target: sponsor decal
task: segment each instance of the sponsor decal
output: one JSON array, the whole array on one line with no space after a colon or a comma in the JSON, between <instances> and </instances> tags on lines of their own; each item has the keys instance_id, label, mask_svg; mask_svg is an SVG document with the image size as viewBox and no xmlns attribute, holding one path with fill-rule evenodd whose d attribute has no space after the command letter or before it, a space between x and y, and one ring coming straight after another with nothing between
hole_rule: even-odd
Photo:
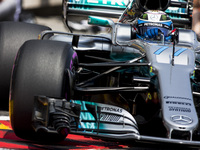
<instances>
[{"instance_id":1,"label":"sponsor decal","mask_svg":"<svg viewBox=\"0 0 200 150\"><path fill-rule=\"evenodd\" d=\"M115 112L122 113L122 109L121 108L111 107L101 107L101 111L106 111Z\"/></svg>"},{"instance_id":2,"label":"sponsor decal","mask_svg":"<svg viewBox=\"0 0 200 150\"><path fill-rule=\"evenodd\" d=\"M147 23L142 23L137 26L142 27L151 27L149 26L154 27L159 27L168 29L171 28L167 25L159 23L153 22L149 22Z\"/></svg>"},{"instance_id":3,"label":"sponsor decal","mask_svg":"<svg viewBox=\"0 0 200 150\"><path fill-rule=\"evenodd\" d=\"M158 27L162 27L162 24L158 23L144 23L144 26L153 26L156 27L154 26Z\"/></svg>"},{"instance_id":4,"label":"sponsor decal","mask_svg":"<svg viewBox=\"0 0 200 150\"><path fill-rule=\"evenodd\" d=\"M178 107L169 106L168 109L169 107L169 111L182 112L191 112L191 109L190 108Z\"/></svg>"},{"instance_id":5,"label":"sponsor decal","mask_svg":"<svg viewBox=\"0 0 200 150\"><path fill-rule=\"evenodd\" d=\"M193 101L191 100L193 99L184 97L172 96L164 96L164 99L177 99L188 100Z\"/></svg>"},{"instance_id":6,"label":"sponsor decal","mask_svg":"<svg viewBox=\"0 0 200 150\"><path fill-rule=\"evenodd\" d=\"M81 110L82 110L80 114L80 123L78 127L80 129L97 129L98 127L95 117L87 110L86 104L91 105L97 105L95 106L100 107L102 112L113 112L122 113L123 109L118 107L112 107L106 106L102 107L102 105L98 105L98 104L93 102L89 102L77 100L73 100L74 103L82 105L81 106ZM100 116L100 121L113 122L118 122L120 120L121 116L119 115L111 114L101 113Z\"/></svg>"},{"instance_id":7,"label":"sponsor decal","mask_svg":"<svg viewBox=\"0 0 200 150\"><path fill-rule=\"evenodd\" d=\"M184 115L173 115L172 117L171 115L171 120L176 123L178 124L185 125L190 124L194 121L189 117Z\"/></svg>"},{"instance_id":8,"label":"sponsor decal","mask_svg":"<svg viewBox=\"0 0 200 150\"><path fill-rule=\"evenodd\" d=\"M182 105L191 106L191 103L182 102L170 101L166 101L166 104L173 104Z\"/></svg>"}]
</instances>

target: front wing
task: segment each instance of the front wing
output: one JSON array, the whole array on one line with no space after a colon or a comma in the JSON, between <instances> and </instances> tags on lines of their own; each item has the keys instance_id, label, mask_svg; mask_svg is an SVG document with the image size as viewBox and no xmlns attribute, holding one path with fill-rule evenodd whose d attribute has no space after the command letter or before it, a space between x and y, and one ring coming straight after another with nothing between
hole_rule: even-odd
<instances>
[{"instance_id":1,"label":"front wing","mask_svg":"<svg viewBox=\"0 0 200 150\"><path fill-rule=\"evenodd\" d=\"M67 128L70 134L75 134L87 136L96 138L113 140L120 141L133 141L163 143L168 143L185 145L192 146L200 146L200 141L184 140L166 138L149 136L140 135L137 125L137 123L134 118L130 113L120 107L104 104L84 101L76 100L69 102L64 99L60 99L50 98L43 96L35 96L35 106L33 112L33 125L36 132L43 129L47 132L57 132L55 122L61 124L62 124L62 128L65 127ZM52 122L52 116L53 116L54 120ZM66 124L66 126L63 125Z\"/></svg>"}]
</instances>

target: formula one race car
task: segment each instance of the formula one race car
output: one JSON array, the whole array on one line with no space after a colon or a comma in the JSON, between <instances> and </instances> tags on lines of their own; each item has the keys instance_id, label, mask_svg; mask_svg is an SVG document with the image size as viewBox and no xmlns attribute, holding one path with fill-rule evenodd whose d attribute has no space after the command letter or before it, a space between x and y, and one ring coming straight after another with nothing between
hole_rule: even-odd
<instances>
[{"instance_id":1,"label":"formula one race car","mask_svg":"<svg viewBox=\"0 0 200 150\"><path fill-rule=\"evenodd\" d=\"M152 6L152 0L138 0L125 3L126 1L76 1L63 0L64 16L67 25L69 15L80 14L111 17L123 17L131 6L135 5L137 9L143 12L151 9L159 11L164 11L171 16L174 23L174 29L166 34L172 38L166 41L164 33L160 32L157 37L153 39L143 38L137 38L137 31L133 29L132 24L119 22L115 23L109 19L91 16L89 18L90 24L108 27L112 29L111 33L96 35L88 35L68 33L53 31L47 27L31 24L7 22L0 23L0 47L1 53L0 66L2 79L1 83L9 82L9 76L8 69L12 73L10 85L9 110L12 127L15 133L18 137L30 140L61 141L69 134L76 134L103 139L108 139L118 141L144 141L182 144L200 146L199 136L200 132L199 126L200 102L199 64L198 57L200 46L195 33L191 29L192 0L184 1L157 0L156 5ZM13 67L11 62L15 58ZM0 87L5 90L6 85ZM38 36L39 35L38 39L32 40Z\"/></svg>"}]
</instances>

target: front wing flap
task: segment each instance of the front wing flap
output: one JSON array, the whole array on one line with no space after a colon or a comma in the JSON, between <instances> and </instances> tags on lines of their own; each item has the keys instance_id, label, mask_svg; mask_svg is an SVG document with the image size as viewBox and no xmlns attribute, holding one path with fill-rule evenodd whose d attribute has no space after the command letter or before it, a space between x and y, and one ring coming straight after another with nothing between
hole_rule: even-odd
<instances>
[{"instance_id":1,"label":"front wing flap","mask_svg":"<svg viewBox=\"0 0 200 150\"><path fill-rule=\"evenodd\" d=\"M135 120L131 114L125 110L119 107L110 105L91 102L76 100L69 102L65 99L61 99L49 98L41 96L35 97L33 116L33 125L36 132L42 128L48 131L53 132L49 130L57 130L62 127L66 127L71 133L78 134L91 135L93 136L115 138L126 136L131 134L133 136L137 137L139 134L137 124ZM57 125L61 125L60 127Z\"/></svg>"},{"instance_id":2,"label":"front wing flap","mask_svg":"<svg viewBox=\"0 0 200 150\"><path fill-rule=\"evenodd\" d=\"M65 119L65 121L68 120L70 124L65 127L69 128L71 134L76 134L93 137L98 137L98 138L114 140L119 141L124 140L145 142L156 143L168 143L199 147L200 145L200 141L185 140L157 137L148 136L140 135L139 132L136 121L130 113L123 109L119 107L105 104L76 100L69 102L67 100L63 99L50 98L43 96L36 96L35 98L33 114L32 120L33 122L33 127L37 133L40 129L45 129L46 132L57 133L57 132L52 122L57 122L54 120L52 120L52 114L61 115L57 118L63 126L61 119L69 117L71 119Z\"/></svg>"}]
</instances>

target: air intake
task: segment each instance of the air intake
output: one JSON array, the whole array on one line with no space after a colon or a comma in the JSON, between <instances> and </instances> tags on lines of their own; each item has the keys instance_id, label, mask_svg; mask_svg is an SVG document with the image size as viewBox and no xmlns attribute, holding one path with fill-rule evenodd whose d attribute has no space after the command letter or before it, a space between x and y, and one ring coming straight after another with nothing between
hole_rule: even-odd
<instances>
[{"instance_id":1,"label":"air intake","mask_svg":"<svg viewBox=\"0 0 200 150\"><path fill-rule=\"evenodd\" d=\"M164 11L169 7L170 3L171 0L136 0L137 5L145 11L148 10L160 10Z\"/></svg>"}]
</instances>

